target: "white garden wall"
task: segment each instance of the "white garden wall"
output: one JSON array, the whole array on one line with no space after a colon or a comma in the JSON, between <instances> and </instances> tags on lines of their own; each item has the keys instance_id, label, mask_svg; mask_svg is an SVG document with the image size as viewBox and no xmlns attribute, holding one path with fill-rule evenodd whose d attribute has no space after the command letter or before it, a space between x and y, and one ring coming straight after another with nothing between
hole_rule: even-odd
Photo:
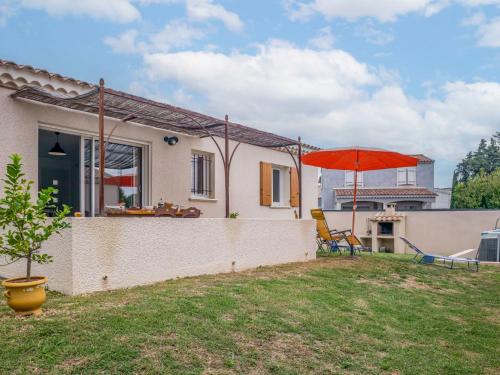
<instances>
[{"instance_id":1,"label":"white garden wall","mask_svg":"<svg viewBox=\"0 0 500 375\"><path fill-rule=\"evenodd\" d=\"M71 218L72 228L64 232L64 236L51 239L46 246L47 251L54 256L54 263L42 266L36 265L33 273L48 276L50 289L73 295L153 283L173 278L236 271L262 266L315 259L315 229L313 220L253 219L227 219L211 218L189 219L153 218ZM24 264L15 264L0 269L0 275L10 277L23 275Z\"/></svg>"},{"instance_id":2,"label":"white garden wall","mask_svg":"<svg viewBox=\"0 0 500 375\"><path fill-rule=\"evenodd\" d=\"M482 231L491 230L500 216L500 210L425 210L421 211L406 211L402 212L406 217L406 237L420 248L429 252L444 255L452 255L468 249L477 249L479 244ZM351 227L352 213L348 211L326 211L326 216L331 229L343 230ZM359 211L356 215L355 231L359 237L368 233L368 219L374 216L375 212ZM473 258L476 254L472 252L466 255ZM304 213L305 218L310 217L310 213ZM408 248L406 253L413 253Z\"/></svg>"}]
</instances>

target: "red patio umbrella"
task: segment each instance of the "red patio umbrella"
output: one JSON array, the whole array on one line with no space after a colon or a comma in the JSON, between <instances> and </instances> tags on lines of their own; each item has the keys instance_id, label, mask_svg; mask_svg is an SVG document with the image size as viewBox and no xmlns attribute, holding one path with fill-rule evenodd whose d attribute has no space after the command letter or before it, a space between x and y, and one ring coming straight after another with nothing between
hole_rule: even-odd
<instances>
[{"instance_id":1,"label":"red patio umbrella","mask_svg":"<svg viewBox=\"0 0 500 375\"><path fill-rule=\"evenodd\" d=\"M308 153L301 157L304 164L328 169L347 170L354 171L354 188L351 232L354 236L357 190L357 177L358 171L363 171L407 167L416 166L418 163L418 159L414 157L386 150L373 148L352 147L348 148L341 148L317 151ZM351 245L351 255L353 255L354 250Z\"/></svg>"},{"instance_id":2,"label":"red patio umbrella","mask_svg":"<svg viewBox=\"0 0 500 375\"><path fill-rule=\"evenodd\" d=\"M123 175L119 176L109 176L104 178L105 184L106 185L114 185L122 187L137 187L137 180L138 180L137 176L133 175Z\"/></svg>"}]
</instances>

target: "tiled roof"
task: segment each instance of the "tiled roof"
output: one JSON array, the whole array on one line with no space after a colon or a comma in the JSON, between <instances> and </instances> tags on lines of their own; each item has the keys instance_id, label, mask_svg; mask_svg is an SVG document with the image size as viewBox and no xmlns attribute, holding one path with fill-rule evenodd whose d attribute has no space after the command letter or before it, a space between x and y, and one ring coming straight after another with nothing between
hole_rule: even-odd
<instances>
[{"instance_id":1,"label":"tiled roof","mask_svg":"<svg viewBox=\"0 0 500 375\"><path fill-rule=\"evenodd\" d=\"M434 160L422 154L413 154L409 156L411 156L416 158L419 160L419 164L430 164L434 162Z\"/></svg>"},{"instance_id":2,"label":"tiled roof","mask_svg":"<svg viewBox=\"0 0 500 375\"><path fill-rule=\"evenodd\" d=\"M357 197L363 198L370 197L426 197L432 198L438 195L426 188L359 188L357 192ZM354 189L334 189L337 197L353 197L354 193Z\"/></svg>"},{"instance_id":3,"label":"tiled roof","mask_svg":"<svg viewBox=\"0 0 500 375\"><path fill-rule=\"evenodd\" d=\"M6 60L0 59L0 66L10 67L16 69L21 70L28 71L34 74L41 74L46 76L52 79L56 79L78 85L83 86L90 88L95 87L95 85L90 83L65 76L56 73L52 73L44 69L35 68L31 66L27 65L18 64L14 62Z\"/></svg>"}]
</instances>

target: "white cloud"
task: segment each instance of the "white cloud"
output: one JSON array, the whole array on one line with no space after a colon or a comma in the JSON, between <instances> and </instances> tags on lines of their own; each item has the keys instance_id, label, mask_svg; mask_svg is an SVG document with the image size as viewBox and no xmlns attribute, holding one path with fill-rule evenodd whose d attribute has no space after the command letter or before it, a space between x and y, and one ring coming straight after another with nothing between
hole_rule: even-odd
<instances>
[{"instance_id":1,"label":"white cloud","mask_svg":"<svg viewBox=\"0 0 500 375\"><path fill-rule=\"evenodd\" d=\"M144 52L145 46L137 42L138 30L132 29L123 33L116 37L108 37L104 39L104 43L110 47L114 52L124 54L131 54L140 52Z\"/></svg>"},{"instance_id":2,"label":"white cloud","mask_svg":"<svg viewBox=\"0 0 500 375\"><path fill-rule=\"evenodd\" d=\"M357 34L365 39L369 43L377 45L385 45L390 43L394 40L394 36L391 33L377 29L372 21L368 20L368 21L358 27Z\"/></svg>"},{"instance_id":3,"label":"white cloud","mask_svg":"<svg viewBox=\"0 0 500 375\"><path fill-rule=\"evenodd\" d=\"M354 21L360 18L372 18L382 22L387 22L394 21L399 17L412 13L420 13L427 17L433 16L452 4L458 4L469 8L490 5L500 5L500 0L389 0L379 0L375 1L371 0L283 0L286 12L291 20L307 20L313 15L318 13L329 19L337 17L346 19L350 21Z\"/></svg>"},{"instance_id":4,"label":"white cloud","mask_svg":"<svg viewBox=\"0 0 500 375\"><path fill-rule=\"evenodd\" d=\"M433 157L454 162L463 157L464 151L474 148L479 139L491 135L498 127L500 120L500 84L491 82L477 83L451 82L437 89L438 96L418 100L407 95L397 79L391 79L387 72L369 67L342 50L320 51L300 48L285 42L273 41L260 46L254 54L238 52L226 54L207 51L146 54L143 58L150 82L168 81L177 83L183 95L194 99L193 106L219 117L228 112L235 121L293 137L301 134L307 142L328 146L357 144L390 148L406 152L424 152Z\"/></svg>"},{"instance_id":5,"label":"white cloud","mask_svg":"<svg viewBox=\"0 0 500 375\"><path fill-rule=\"evenodd\" d=\"M477 6L490 5L500 5L500 0L457 0L461 3L466 6L473 7Z\"/></svg>"},{"instance_id":6,"label":"white cloud","mask_svg":"<svg viewBox=\"0 0 500 375\"><path fill-rule=\"evenodd\" d=\"M315 13L319 13L329 19L336 17L340 17L350 20L355 20L359 18L366 17L374 18L382 22L387 22L396 20L400 16L414 12L421 12L430 16L440 10L443 6L443 0L379 0L375 1L371 0L314 0L309 2L305 2L301 0L285 0L284 4L291 19L296 20L306 19Z\"/></svg>"},{"instance_id":7,"label":"white cloud","mask_svg":"<svg viewBox=\"0 0 500 375\"><path fill-rule=\"evenodd\" d=\"M271 110L278 112L285 111L292 115L295 107L301 112L310 110L314 111L322 108L333 99L338 103L347 102L362 95L361 86L377 84L377 79L368 69L366 65L358 63L352 56L340 50L326 51L302 50L284 42L274 41L260 46L256 55L240 53L226 54L207 51L147 54L144 59L151 80L172 80L178 82L190 90L206 95L208 100L216 107L218 102L234 108L235 112L247 113L251 107L258 112ZM264 104L261 108L253 104Z\"/></svg>"},{"instance_id":8,"label":"white cloud","mask_svg":"<svg viewBox=\"0 0 500 375\"><path fill-rule=\"evenodd\" d=\"M425 9L424 14L426 17L430 17L438 13L442 10L450 5L451 1L452 0L436 0L431 3L429 3Z\"/></svg>"},{"instance_id":9,"label":"white cloud","mask_svg":"<svg viewBox=\"0 0 500 375\"><path fill-rule=\"evenodd\" d=\"M0 27L5 26L7 22L8 19L12 17L16 14L16 6L14 2L15 1L7 0L2 3L0 3Z\"/></svg>"},{"instance_id":10,"label":"white cloud","mask_svg":"<svg viewBox=\"0 0 500 375\"><path fill-rule=\"evenodd\" d=\"M213 2L213 0L186 0L187 13L190 18L194 20L203 21L212 20L212 19L221 21L230 31L240 31L244 28L244 24L236 13L227 10L222 6Z\"/></svg>"},{"instance_id":11,"label":"white cloud","mask_svg":"<svg viewBox=\"0 0 500 375\"><path fill-rule=\"evenodd\" d=\"M21 5L27 8L43 10L52 16L77 15L82 15L97 19L107 19L115 22L124 23L133 21L139 19L141 16L137 8L133 6L129 0L80 0L76 1L72 0L21 0Z\"/></svg>"},{"instance_id":12,"label":"white cloud","mask_svg":"<svg viewBox=\"0 0 500 375\"><path fill-rule=\"evenodd\" d=\"M487 23L480 25L477 32L478 36L478 45L484 47L500 47L500 17L496 17Z\"/></svg>"},{"instance_id":13,"label":"white cloud","mask_svg":"<svg viewBox=\"0 0 500 375\"><path fill-rule=\"evenodd\" d=\"M181 20L173 20L165 25L159 32L151 34L147 37L147 41L138 41L139 34L137 30L133 29L127 31L115 37L111 36L104 39L104 43L110 47L115 53L127 54L159 52L167 52L175 48L180 48L190 46L194 40L203 38L205 34L200 30L189 25Z\"/></svg>"},{"instance_id":14,"label":"white cloud","mask_svg":"<svg viewBox=\"0 0 500 375\"><path fill-rule=\"evenodd\" d=\"M327 50L332 48L335 42L335 38L332 32L331 27L328 26L320 29L315 37L311 38L308 42L308 44L315 48L320 49Z\"/></svg>"},{"instance_id":15,"label":"white cloud","mask_svg":"<svg viewBox=\"0 0 500 375\"><path fill-rule=\"evenodd\" d=\"M186 0L136 0L139 4L143 5L162 4L176 4L184 2Z\"/></svg>"},{"instance_id":16,"label":"white cloud","mask_svg":"<svg viewBox=\"0 0 500 375\"><path fill-rule=\"evenodd\" d=\"M163 51L167 51L172 48L177 48L189 46L194 40L203 38L204 34L202 31L189 25L181 20L174 20L164 26L164 27L160 32L153 34L150 38L151 45L154 50Z\"/></svg>"},{"instance_id":17,"label":"white cloud","mask_svg":"<svg viewBox=\"0 0 500 375\"><path fill-rule=\"evenodd\" d=\"M484 23L486 19L485 13L481 12L476 12L462 21L462 25L465 26L476 26Z\"/></svg>"}]
</instances>

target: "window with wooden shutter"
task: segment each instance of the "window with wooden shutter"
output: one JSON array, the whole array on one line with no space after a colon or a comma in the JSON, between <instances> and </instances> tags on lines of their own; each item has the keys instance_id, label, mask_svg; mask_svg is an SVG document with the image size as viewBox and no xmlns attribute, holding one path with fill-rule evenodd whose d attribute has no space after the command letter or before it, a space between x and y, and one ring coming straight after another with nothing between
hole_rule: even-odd
<instances>
[{"instance_id":1,"label":"window with wooden shutter","mask_svg":"<svg viewBox=\"0 0 500 375\"><path fill-rule=\"evenodd\" d=\"M272 170L273 172L272 164L263 162L260 162L260 205L265 206L271 206L272 202Z\"/></svg>"},{"instance_id":2,"label":"window with wooden shutter","mask_svg":"<svg viewBox=\"0 0 500 375\"><path fill-rule=\"evenodd\" d=\"M354 171L348 171L345 171L345 187L354 187L354 181L355 175ZM363 187L364 183L363 172L358 172L357 177L357 187Z\"/></svg>"},{"instance_id":3,"label":"window with wooden shutter","mask_svg":"<svg viewBox=\"0 0 500 375\"><path fill-rule=\"evenodd\" d=\"M299 205L299 181L297 168L291 166L290 171L290 206L293 207L298 207Z\"/></svg>"}]
</instances>

